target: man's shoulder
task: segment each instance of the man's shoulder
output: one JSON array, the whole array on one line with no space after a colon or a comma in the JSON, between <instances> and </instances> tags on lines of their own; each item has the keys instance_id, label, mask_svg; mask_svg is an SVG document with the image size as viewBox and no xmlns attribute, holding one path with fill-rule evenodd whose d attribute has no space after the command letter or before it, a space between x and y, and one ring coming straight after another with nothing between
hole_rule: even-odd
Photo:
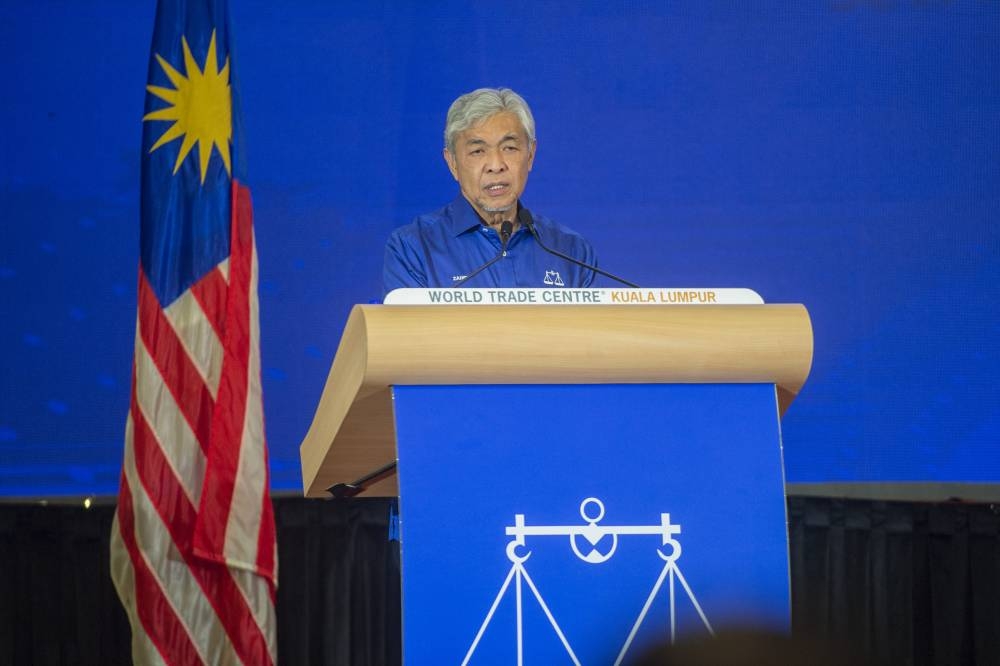
<instances>
[{"instance_id":1,"label":"man's shoulder","mask_svg":"<svg viewBox=\"0 0 1000 666\"><path fill-rule=\"evenodd\" d=\"M430 229L442 226L448 224L452 218L451 204L449 203L435 210L420 214L414 217L408 224L403 225L398 229Z\"/></svg>"},{"instance_id":2,"label":"man's shoulder","mask_svg":"<svg viewBox=\"0 0 1000 666\"><path fill-rule=\"evenodd\" d=\"M449 204L435 210L418 215L408 223L397 227L392 232L391 237L396 239L403 240L424 236L429 234L446 232L450 227L452 218Z\"/></svg>"},{"instance_id":3,"label":"man's shoulder","mask_svg":"<svg viewBox=\"0 0 1000 666\"><path fill-rule=\"evenodd\" d=\"M407 238L431 235L435 233L448 234L453 230L456 215L455 202L453 201L435 210L425 213L419 214L408 223L398 227L393 231L392 236L399 238Z\"/></svg>"}]
</instances>

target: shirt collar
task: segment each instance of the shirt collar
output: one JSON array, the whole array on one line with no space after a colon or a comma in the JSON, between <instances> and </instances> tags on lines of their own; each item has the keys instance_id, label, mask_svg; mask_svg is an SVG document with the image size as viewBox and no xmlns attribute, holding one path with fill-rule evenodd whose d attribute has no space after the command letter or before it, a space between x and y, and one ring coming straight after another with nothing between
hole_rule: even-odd
<instances>
[{"instance_id":1,"label":"shirt collar","mask_svg":"<svg viewBox=\"0 0 1000 666\"><path fill-rule=\"evenodd\" d=\"M450 204L451 214L451 229L452 233L455 237L482 226L489 227L464 196L460 192L454 201ZM521 204L518 200L517 205L518 211L521 208Z\"/></svg>"}]
</instances>

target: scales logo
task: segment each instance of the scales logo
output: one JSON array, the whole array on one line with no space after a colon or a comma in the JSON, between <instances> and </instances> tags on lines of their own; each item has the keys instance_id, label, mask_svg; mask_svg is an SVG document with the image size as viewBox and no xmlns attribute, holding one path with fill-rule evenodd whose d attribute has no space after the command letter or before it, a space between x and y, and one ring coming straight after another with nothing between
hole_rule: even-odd
<instances>
[{"instance_id":1,"label":"scales logo","mask_svg":"<svg viewBox=\"0 0 1000 666\"><path fill-rule=\"evenodd\" d=\"M543 283L547 285L560 287L564 287L565 284L559 272L552 270L547 270L543 279Z\"/></svg>"},{"instance_id":2,"label":"scales logo","mask_svg":"<svg viewBox=\"0 0 1000 666\"><path fill-rule=\"evenodd\" d=\"M527 525L524 514L515 514L514 525L506 527L506 535L514 538L506 546L506 554L512 566L462 662L466 666L473 656L497 609L513 582L515 586L516 610L517 664L523 663L522 598L522 585L526 583L568 655L577 666L581 663L525 566L532 553L527 547L528 537L568 537L570 546L577 558L592 565L606 564L612 558L618 547L620 537L643 536L659 536L660 543L655 552L664 565L619 652L614 665L621 664L648 612L664 583L668 582L670 630L671 643L676 639L676 605L675 586L678 582L707 630L714 634L710 623L677 563L682 553L681 544L676 537L681 533L681 525L672 523L669 513L660 513L660 524L642 525L601 525L605 512L604 504L598 498L590 497L581 502L580 515L585 524L571 525Z\"/></svg>"}]
</instances>

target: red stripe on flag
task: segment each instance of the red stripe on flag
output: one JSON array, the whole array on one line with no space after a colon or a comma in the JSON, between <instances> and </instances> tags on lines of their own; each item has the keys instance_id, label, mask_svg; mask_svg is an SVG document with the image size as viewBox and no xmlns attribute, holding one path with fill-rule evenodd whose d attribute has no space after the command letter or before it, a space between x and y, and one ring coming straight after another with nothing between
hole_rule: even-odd
<instances>
[{"instance_id":1,"label":"red stripe on flag","mask_svg":"<svg viewBox=\"0 0 1000 666\"><path fill-rule=\"evenodd\" d=\"M133 396L132 412L133 418L133 437L136 465L142 485L165 525L189 569L210 602L241 660L248 664L271 664L267 641L227 567L205 561L195 556L189 547L195 527L196 516L194 506L189 502L166 460L153 433L138 407L138 403Z\"/></svg>"},{"instance_id":2,"label":"red stripe on flag","mask_svg":"<svg viewBox=\"0 0 1000 666\"><path fill-rule=\"evenodd\" d=\"M225 562L224 551L226 532L236 482L247 408L249 356L251 352L249 290L252 265L252 218L248 219L239 202L237 181L232 181L232 218L225 334L223 341L224 355L216 406L212 421L211 446L207 454L206 472L199 510L199 522L195 539L195 549L199 556L219 562ZM245 510L257 511L257 507L241 507Z\"/></svg>"},{"instance_id":3,"label":"red stripe on flag","mask_svg":"<svg viewBox=\"0 0 1000 666\"><path fill-rule=\"evenodd\" d=\"M273 602L275 596L275 587L277 576L276 530L272 503L269 495L270 481L267 446L265 442L261 442L262 461L265 474L263 495L260 509L261 513L257 549L257 571L271 581L270 591ZM249 293L252 284L254 263L257 259L255 242L253 232L253 216L252 201L249 188L234 179L233 184L233 206L236 228L243 232L236 236L238 240L237 252L241 255L246 255L246 276L248 289L248 312L250 312L250 299L256 299L256 293ZM263 398L261 394L261 415L261 433L266 432L264 425Z\"/></svg>"},{"instance_id":4,"label":"red stripe on flag","mask_svg":"<svg viewBox=\"0 0 1000 666\"><path fill-rule=\"evenodd\" d=\"M144 272L140 270L138 295L139 325L141 339L161 374L167 387L198 440L203 451L208 452L210 430L213 407L213 399L205 382L161 308L158 300L146 278Z\"/></svg>"},{"instance_id":5,"label":"red stripe on flag","mask_svg":"<svg viewBox=\"0 0 1000 666\"><path fill-rule=\"evenodd\" d=\"M202 659L191 641L186 628L179 620L173 608L163 593L158 582L146 563L135 540L134 527L134 514L131 489L123 472L117 510L119 532L132 564L135 589L135 606L144 630L149 639L167 663L202 664Z\"/></svg>"},{"instance_id":6,"label":"red stripe on flag","mask_svg":"<svg viewBox=\"0 0 1000 666\"><path fill-rule=\"evenodd\" d=\"M276 531L272 504L268 491L270 487L268 457L266 442L261 442L262 462L265 474L263 495L260 509L261 513L257 547L257 571L271 581L270 591L273 600L275 596L275 585L277 576L276 547ZM256 248L253 230L253 214L252 201L249 188L234 179L233 184L233 207L236 227L241 233L236 236L238 243L234 252L241 255L241 262L245 264L248 291L248 313L253 312L250 307L251 299L256 299L256 293L249 293L253 283L253 272L256 259ZM263 407L263 394L260 398L261 433L265 433Z\"/></svg>"},{"instance_id":7,"label":"red stripe on flag","mask_svg":"<svg viewBox=\"0 0 1000 666\"><path fill-rule=\"evenodd\" d=\"M131 409L133 424L133 444L135 464L139 479L166 527L178 551L184 554L190 550L191 536L196 518L193 505L189 501L166 458L154 433L139 407L137 397L133 394Z\"/></svg>"},{"instance_id":8,"label":"red stripe on flag","mask_svg":"<svg viewBox=\"0 0 1000 666\"><path fill-rule=\"evenodd\" d=\"M191 288L191 293L199 304L219 339L222 340L224 335L224 323L227 286L226 281L220 270L216 268L208 273L194 284Z\"/></svg>"}]
</instances>

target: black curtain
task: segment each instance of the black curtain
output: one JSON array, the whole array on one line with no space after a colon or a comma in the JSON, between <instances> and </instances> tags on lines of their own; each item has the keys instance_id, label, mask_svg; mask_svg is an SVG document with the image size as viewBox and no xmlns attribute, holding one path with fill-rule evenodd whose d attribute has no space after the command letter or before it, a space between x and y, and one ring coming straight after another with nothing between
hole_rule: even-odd
<instances>
[{"instance_id":1,"label":"black curtain","mask_svg":"<svg viewBox=\"0 0 1000 666\"><path fill-rule=\"evenodd\" d=\"M792 583L793 630L848 641L889 664L938 665L1000 665L1000 507L993 505L930 504L791 498L788 502Z\"/></svg>"},{"instance_id":2,"label":"black curtain","mask_svg":"<svg viewBox=\"0 0 1000 666\"><path fill-rule=\"evenodd\" d=\"M277 601L279 664L387 665L400 663L400 603L399 542L388 537L397 502L388 500L355 498L335 501L277 500L275 504L279 550L279 584Z\"/></svg>"},{"instance_id":3,"label":"black curtain","mask_svg":"<svg viewBox=\"0 0 1000 666\"><path fill-rule=\"evenodd\" d=\"M893 665L1000 665L1000 508L994 505L892 503L790 497L789 512L793 621L794 631L853 642ZM278 643L280 664L396 665L400 662L399 545L392 539L395 501L371 499L320 501L277 499L275 503L279 542ZM108 555L113 506L80 507L0 504L0 664L129 664L129 628L110 581Z\"/></svg>"},{"instance_id":4,"label":"black curtain","mask_svg":"<svg viewBox=\"0 0 1000 666\"><path fill-rule=\"evenodd\" d=\"M82 507L0 505L0 665L89 664L130 664L130 631L126 615L120 605L110 578L109 545L114 508L105 506L86 510Z\"/></svg>"}]
</instances>

